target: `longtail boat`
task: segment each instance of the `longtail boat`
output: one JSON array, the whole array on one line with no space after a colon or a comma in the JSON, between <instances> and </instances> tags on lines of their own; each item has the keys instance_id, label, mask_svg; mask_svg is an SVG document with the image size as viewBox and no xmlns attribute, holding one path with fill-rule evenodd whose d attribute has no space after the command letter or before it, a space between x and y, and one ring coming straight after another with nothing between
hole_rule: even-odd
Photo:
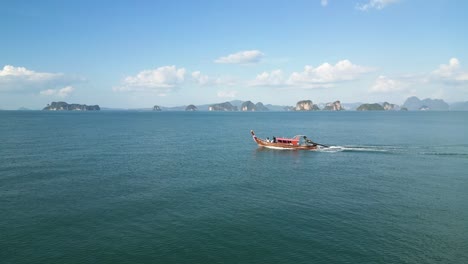
<instances>
[{"instance_id":1,"label":"longtail boat","mask_svg":"<svg viewBox=\"0 0 468 264\"><path fill-rule=\"evenodd\" d=\"M271 140L267 138L268 139L261 139L256 136L253 130L251 130L251 134L253 138L253 140L257 143L259 147L263 147L273 149L280 149L303 150L316 150L320 146L329 147L324 145L319 144L312 141L303 135L297 135L292 138L273 137Z\"/></svg>"}]
</instances>

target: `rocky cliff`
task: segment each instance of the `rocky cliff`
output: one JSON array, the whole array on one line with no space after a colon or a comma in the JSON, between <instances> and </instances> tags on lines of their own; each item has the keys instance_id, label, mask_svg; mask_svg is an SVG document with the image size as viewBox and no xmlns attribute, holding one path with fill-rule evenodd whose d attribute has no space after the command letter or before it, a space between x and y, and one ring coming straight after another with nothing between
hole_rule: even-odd
<instances>
[{"instance_id":1,"label":"rocky cliff","mask_svg":"<svg viewBox=\"0 0 468 264\"><path fill-rule=\"evenodd\" d=\"M192 105L188 105L185 109L185 111L198 111L197 107L195 105L191 104Z\"/></svg>"},{"instance_id":2,"label":"rocky cliff","mask_svg":"<svg viewBox=\"0 0 468 264\"><path fill-rule=\"evenodd\" d=\"M265 107L267 106L264 106L262 102L257 102L257 104L255 104L256 110L259 111L269 111L269 108Z\"/></svg>"},{"instance_id":3,"label":"rocky cliff","mask_svg":"<svg viewBox=\"0 0 468 264\"><path fill-rule=\"evenodd\" d=\"M225 103L216 104L209 106L208 110L211 111L238 111L238 109L237 107L232 105L232 104L228 102L223 102Z\"/></svg>"},{"instance_id":4,"label":"rocky cliff","mask_svg":"<svg viewBox=\"0 0 468 264\"><path fill-rule=\"evenodd\" d=\"M384 102L382 105L384 109L384 110L389 111L396 111L400 110L400 107L398 105L389 103L388 102Z\"/></svg>"},{"instance_id":5,"label":"rocky cliff","mask_svg":"<svg viewBox=\"0 0 468 264\"><path fill-rule=\"evenodd\" d=\"M315 111L320 110L318 106L314 104L313 103L311 100L303 100L296 103L295 111Z\"/></svg>"},{"instance_id":6,"label":"rocky cliff","mask_svg":"<svg viewBox=\"0 0 468 264\"><path fill-rule=\"evenodd\" d=\"M161 106L155 105L152 110L155 111L161 111L163 110L159 107Z\"/></svg>"},{"instance_id":7,"label":"rocky cliff","mask_svg":"<svg viewBox=\"0 0 468 264\"><path fill-rule=\"evenodd\" d=\"M342 106L340 101L338 100L332 103L331 102L326 104L324 108L321 110L332 111L340 111L345 110Z\"/></svg>"},{"instance_id":8,"label":"rocky cliff","mask_svg":"<svg viewBox=\"0 0 468 264\"><path fill-rule=\"evenodd\" d=\"M246 101L242 103L241 107L241 111L256 111L256 109L255 104L254 104L250 101Z\"/></svg>"},{"instance_id":9,"label":"rocky cliff","mask_svg":"<svg viewBox=\"0 0 468 264\"><path fill-rule=\"evenodd\" d=\"M259 102L256 104L250 101L247 101L243 102L240 108L241 108L241 111L268 111L269 109L262 104L264 103Z\"/></svg>"},{"instance_id":10,"label":"rocky cliff","mask_svg":"<svg viewBox=\"0 0 468 264\"><path fill-rule=\"evenodd\" d=\"M47 105L43 110L46 111L96 111L100 110L100 109L99 105L92 105L88 106L84 104L69 104L65 102L51 102L53 103Z\"/></svg>"},{"instance_id":11,"label":"rocky cliff","mask_svg":"<svg viewBox=\"0 0 468 264\"><path fill-rule=\"evenodd\" d=\"M427 111L431 110L430 107L429 107L425 105L421 106L418 110L423 111Z\"/></svg>"}]
</instances>

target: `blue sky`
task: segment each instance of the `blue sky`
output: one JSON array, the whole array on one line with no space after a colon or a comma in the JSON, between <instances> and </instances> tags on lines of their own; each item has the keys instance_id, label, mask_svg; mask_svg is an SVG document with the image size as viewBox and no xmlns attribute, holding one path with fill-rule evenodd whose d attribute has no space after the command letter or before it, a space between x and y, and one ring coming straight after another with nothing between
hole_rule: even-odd
<instances>
[{"instance_id":1,"label":"blue sky","mask_svg":"<svg viewBox=\"0 0 468 264\"><path fill-rule=\"evenodd\" d=\"M339 100L343 102L390 102L400 104L409 96L441 98L449 102L468 101L468 34L466 34L468 1L375 0L241 1L4 1L0 10L0 109L15 109L21 106L38 109L52 101L62 101L100 105L106 107L132 108L214 103L236 99L293 106L298 100L309 99L315 103Z\"/></svg>"}]
</instances>

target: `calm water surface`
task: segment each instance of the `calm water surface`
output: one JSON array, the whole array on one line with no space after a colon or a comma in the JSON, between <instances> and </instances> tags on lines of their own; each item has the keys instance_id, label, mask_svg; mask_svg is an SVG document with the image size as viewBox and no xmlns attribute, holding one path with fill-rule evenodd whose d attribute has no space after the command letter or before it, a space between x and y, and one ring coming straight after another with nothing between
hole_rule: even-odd
<instances>
[{"instance_id":1,"label":"calm water surface","mask_svg":"<svg viewBox=\"0 0 468 264\"><path fill-rule=\"evenodd\" d=\"M84 113L0 111L0 263L468 263L468 112L320 112L306 113L108 112ZM248 133L253 128L260 137L307 135L315 141L334 146L324 151L286 151L258 149Z\"/></svg>"}]
</instances>

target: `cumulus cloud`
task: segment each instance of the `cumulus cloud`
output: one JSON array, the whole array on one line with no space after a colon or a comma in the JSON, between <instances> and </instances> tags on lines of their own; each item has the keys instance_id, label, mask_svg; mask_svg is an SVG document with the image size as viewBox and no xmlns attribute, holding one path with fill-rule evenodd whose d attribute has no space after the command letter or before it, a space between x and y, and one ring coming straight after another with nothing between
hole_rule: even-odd
<instances>
[{"instance_id":1,"label":"cumulus cloud","mask_svg":"<svg viewBox=\"0 0 468 264\"><path fill-rule=\"evenodd\" d=\"M462 69L460 61L456 58L451 58L448 62L448 64L442 64L436 69L430 72L425 72L421 73L398 76L390 78L385 76L379 76L375 81L372 87L370 87L369 92L376 93L407 92L411 92L414 96L415 90L411 91L410 88L430 85L435 84L439 87L442 85L446 87L463 85L468 83L468 72ZM439 95L434 97L440 97L445 92L443 88L440 88L432 95Z\"/></svg>"},{"instance_id":2,"label":"cumulus cloud","mask_svg":"<svg viewBox=\"0 0 468 264\"><path fill-rule=\"evenodd\" d=\"M206 75L204 75L199 71L196 71L192 72L192 77L196 82L198 84L203 86L206 85L211 82L210 78Z\"/></svg>"},{"instance_id":3,"label":"cumulus cloud","mask_svg":"<svg viewBox=\"0 0 468 264\"><path fill-rule=\"evenodd\" d=\"M285 84L285 79L282 71L278 69L279 70L274 70L270 72L264 72L256 76L255 80L254 80L250 82L250 86L284 86Z\"/></svg>"},{"instance_id":4,"label":"cumulus cloud","mask_svg":"<svg viewBox=\"0 0 468 264\"><path fill-rule=\"evenodd\" d=\"M184 82L186 70L183 68L178 68L174 66L165 66L150 70L145 70L140 72L134 76L129 76L124 79L121 86L113 88L114 91L129 92L153 92L163 96L177 88Z\"/></svg>"},{"instance_id":5,"label":"cumulus cloud","mask_svg":"<svg viewBox=\"0 0 468 264\"><path fill-rule=\"evenodd\" d=\"M374 84L371 88L370 91L376 93L388 93L397 91L401 91L406 88L406 84L405 83L399 80L393 79L391 79L385 76L379 76L376 80Z\"/></svg>"},{"instance_id":6,"label":"cumulus cloud","mask_svg":"<svg viewBox=\"0 0 468 264\"><path fill-rule=\"evenodd\" d=\"M0 78L3 80L10 79L8 80L21 79L31 81L44 81L53 79L58 77L62 75L63 74L51 73L47 73L37 72L30 70L29 70L24 67L17 67L9 65L5 65L1 71L0 69Z\"/></svg>"},{"instance_id":7,"label":"cumulus cloud","mask_svg":"<svg viewBox=\"0 0 468 264\"><path fill-rule=\"evenodd\" d=\"M217 96L221 98L234 98L236 97L238 92L234 90L226 91L227 90L217 91Z\"/></svg>"},{"instance_id":8,"label":"cumulus cloud","mask_svg":"<svg viewBox=\"0 0 468 264\"><path fill-rule=\"evenodd\" d=\"M303 71L299 72L294 72L287 78L285 78L283 72L280 70L276 70L269 72L264 72L257 75L255 79L249 82L249 86L276 86L304 88L332 87L335 83L343 81L350 81L358 79L363 74L373 71L375 69L354 64L348 60L342 60L333 65L328 63L324 63L316 67L308 65L305 66Z\"/></svg>"},{"instance_id":9,"label":"cumulus cloud","mask_svg":"<svg viewBox=\"0 0 468 264\"><path fill-rule=\"evenodd\" d=\"M234 79L226 77L219 77L213 78L203 74L199 71L195 71L191 73L192 77L192 78L198 85L203 86L231 86L236 84L237 83Z\"/></svg>"},{"instance_id":10,"label":"cumulus cloud","mask_svg":"<svg viewBox=\"0 0 468 264\"><path fill-rule=\"evenodd\" d=\"M56 84L65 82L66 81L63 74L59 73L55 73L39 72L28 69L24 67L17 67L10 65L5 65L0 71L0 91L27 91L40 89L49 86L49 87Z\"/></svg>"},{"instance_id":11,"label":"cumulus cloud","mask_svg":"<svg viewBox=\"0 0 468 264\"><path fill-rule=\"evenodd\" d=\"M55 89L48 89L46 90L40 91L40 95L49 96L56 94L57 90Z\"/></svg>"},{"instance_id":12,"label":"cumulus cloud","mask_svg":"<svg viewBox=\"0 0 468 264\"><path fill-rule=\"evenodd\" d=\"M44 90L40 92L40 95L47 96L55 96L63 98L67 97L76 90L71 86L66 86L66 87L59 89L50 89Z\"/></svg>"},{"instance_id":13,"label":"cumulus cloud","mask_svg":"<svg viewBox=\"0 0 468 264\"><path fill-rule=\"evenodd\" d=\"M399 1L400 0L369 0L369 1L363 4L359 4L355 7L359 10L363 11L367 11L371 9L375 9L380 10L391 4L393 4Z\"/></svg>"},{"instance_id":14,"label":"cumulus cloud","mask_svg":"<svg viewBox=\"0 0 468 264\"><path fill-rule=\"evenodd\" d=\"M464 73L459 74L457 78L457 81L468 81L468 72L464 72Z\"/></svg>"},{"instance_id":15,"label":"cumulus cloud","mask_svg":"<svg viewBox=\"0 0 468 264\"><path fill-rule=\"evenodd\" d=\"M441 77L447 78L448 77L452 77L458 70L459 72L460 65L459 60L456 58L452 58L449 60L449 64L441 64L438 69L434 70L433 73L434 74Z\"/></svg>"},{"instance_id":16,"label":"cumulus cloud","mask_svg":"<svg viewBox=\"0 0 468 264\"><path fill-rule=\"evenodd\" d=\"M247 64L258 63L263 58L264 54L258 50L249 50L245 51L242 51L222 57L219 58L214 61L215 63L230 64Z\"/></svg>"},{"instance_id":17,"label":"cumulus cloud","mask_svg":"<svg viewBox=\"0 0 468 264\"><path fill-rule=\"evenodd\" d=\"M298 86L308 85L315 84L320 84L333 83L341 81L350 81L356 79L363 74L373 71L372 68L362 66L354 64L348 60L342 60L333 65L328 63L324 63L316 68L307 64L302 72L293 72L287 81L287 84Z\"/></svg>"},{"instance_id":18,"label":"cumulus cloud","mask_svg":"<svg viewBox=\"0 0 468 264\"><path fill-rule=\"evenodd\" d=\"M328 0L321 0L321 5L323 6L327 6L328 4Z\"/></svg>"},{"instance_id":19,"label":"cumulus cloud","mask_svg":"<svg viewBox=\"0 0 468 264\"><path fill-rule=\"evenodd\" d=\"M448 64L442 64L435 70L432 73L433 76L440 78L443 80L449 81L460 82L468 81L468 72L464 72L461 68L459 60L456 58L451 58Z\"/></svg>"}]
</instances>

